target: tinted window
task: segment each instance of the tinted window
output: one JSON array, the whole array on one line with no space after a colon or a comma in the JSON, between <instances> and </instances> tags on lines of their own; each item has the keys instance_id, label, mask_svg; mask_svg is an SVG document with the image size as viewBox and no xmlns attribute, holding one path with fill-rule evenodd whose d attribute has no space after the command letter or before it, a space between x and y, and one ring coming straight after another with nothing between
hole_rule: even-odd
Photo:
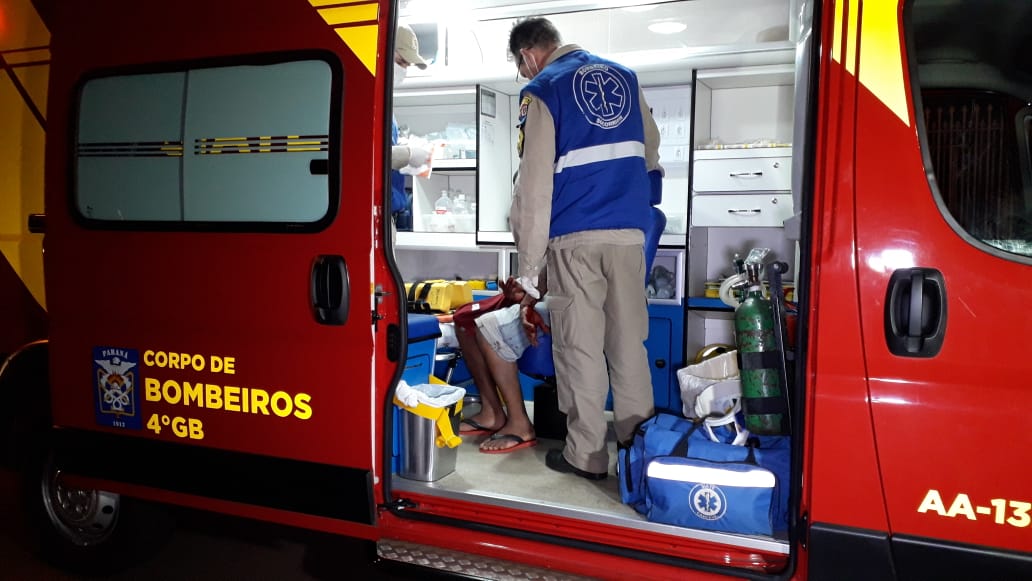
<instances>
[{"instance_id":1,"label":"tinted window","mask_svg":"<svg viewBox=\"0 0 1032 581\"><path fill-rule=\"evenodd\" d=\"M91 79L82 89L79 111L76 165L76 205L85 218L110 221L309 223L325 218L330 208L328 161L333 73L328 63L317 59L265 65L201 68L177 72L118 76Z\"/></svg>"},{"instance_id":2,"label":"tinted window","mask_svg":"<svg viewBox=\"0 0 1032 581\"><path fill-rule=\"evenodd\" d=\"M916 63L915 86L920 87L920 107L924 129L922 137L930 173L941 204L959 228L981 243L1014 254L1032 256L1032 164L1029 157L1030 114L1028 107L1032 94L1032 3L1007 0L914 0L910 6L910 40Z\"/></svg>"}]
</instances>

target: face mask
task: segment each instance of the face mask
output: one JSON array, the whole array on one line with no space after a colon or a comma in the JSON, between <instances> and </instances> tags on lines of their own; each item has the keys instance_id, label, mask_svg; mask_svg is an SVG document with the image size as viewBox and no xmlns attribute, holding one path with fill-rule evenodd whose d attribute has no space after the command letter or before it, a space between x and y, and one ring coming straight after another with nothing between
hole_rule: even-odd
<instances>
[{"instance_id":1,"label":"face mask","mask_svg":"<svg viewBox=\"0 0 1032 581\"><path fill-rule=\"evenodd\" d=\"M407 72L407 68L396 63L394 64L393 87L398 88L401 83L405 80Z\"/></svg>"},{"instance_id":2,"label":"face mask","mask_svg":"<svg viewBox=\"0 0 1032 581\"><path fill-rule=\"evenodd\" d=\"M521 52L521 53L531 79L535 77L540 71L537 65L536 60L529 52L530 51Z\"/></svg>"}]
</instances>

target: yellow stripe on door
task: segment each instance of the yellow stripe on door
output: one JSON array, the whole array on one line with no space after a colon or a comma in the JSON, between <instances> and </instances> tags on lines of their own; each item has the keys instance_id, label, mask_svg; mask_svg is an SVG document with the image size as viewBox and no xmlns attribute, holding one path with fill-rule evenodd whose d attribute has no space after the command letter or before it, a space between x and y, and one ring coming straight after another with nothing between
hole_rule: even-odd
<instances>
[{"instance_id":1,"label":"yellow stripe on door","mask_svg":"<svg viewBox=\"0 0 1032 581\"><path fill-rule=\"evenodd\" d=\"M898 117L908 126L911 124L903 74L903 59L900 35L898 4L896 0L867 0L863 6L860 44L862 48L860 56L859 71L859 81L875 95Z\"/></svg>"},{"instance_id":2,"label":"yellow stripe on door","mask_svg":"<svg viewBox=\"0 0 1032 581\"><path fill-rule=\"evenodd\" d=\"M841 0L835 3L835 19L831 51L833 60L842 64L848 73L856 75L859 70L858 81L909 127L911 122L903 74L903 58L900 40L899 11L899 0L866 0L862 4L857 0ZM859 63L856 55L859 47Z\"/></svg>"},{"instance_id":3,"label":"yellow stripe on door","mask_svg":"<svg viewBox=\"0 0 1032 581\"><path fill-rule=\"evenodd\" d=\"M379 3L366 0L308 0L327 24L331 26L352 52L372 75L376 76L376 62L378 47L378 31Z\"/></svg>"}]
</instances>

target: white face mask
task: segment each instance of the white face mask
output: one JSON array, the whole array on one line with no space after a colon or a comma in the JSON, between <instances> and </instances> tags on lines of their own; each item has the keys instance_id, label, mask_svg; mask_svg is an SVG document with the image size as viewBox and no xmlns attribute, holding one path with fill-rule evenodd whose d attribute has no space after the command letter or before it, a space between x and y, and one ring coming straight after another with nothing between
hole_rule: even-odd
<instances>
[{"instance_id":1,"label":"white face mask","mask_svg":"<svg viewBox=\"0 0 1032 581\"><path fill-rule=\"evenodd\" d=\"M404 67L394 62L393 88L398 88L405 79L407 74L407 67Z\"/></svg>"}]
</instances>

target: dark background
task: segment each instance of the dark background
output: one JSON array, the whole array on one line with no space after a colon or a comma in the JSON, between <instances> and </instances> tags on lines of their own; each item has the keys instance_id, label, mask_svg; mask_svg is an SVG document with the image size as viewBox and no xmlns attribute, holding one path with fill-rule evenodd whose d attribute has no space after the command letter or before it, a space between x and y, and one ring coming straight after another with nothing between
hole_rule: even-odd
<instances>
[{"instance_id":1,"label":"dark background","mask_svg":"<svg viewBox=\"0 0 1032 581\"><path fill-rule=\"evenodd\" d=\"M372 579L395 580L432 577L430 572L405 570L389 564L370 563L371 545L360 541L312 533L265 523L194 511L176 511L176 530L154 557L119 574L101 578L113 581L248 580L306 581L320 579ZM0 468L0 579L15 581L78 581L89 578L64 573L41 562L26 545L19 504L19 478L12 472Z\"/></svg>"}]
</instances>

